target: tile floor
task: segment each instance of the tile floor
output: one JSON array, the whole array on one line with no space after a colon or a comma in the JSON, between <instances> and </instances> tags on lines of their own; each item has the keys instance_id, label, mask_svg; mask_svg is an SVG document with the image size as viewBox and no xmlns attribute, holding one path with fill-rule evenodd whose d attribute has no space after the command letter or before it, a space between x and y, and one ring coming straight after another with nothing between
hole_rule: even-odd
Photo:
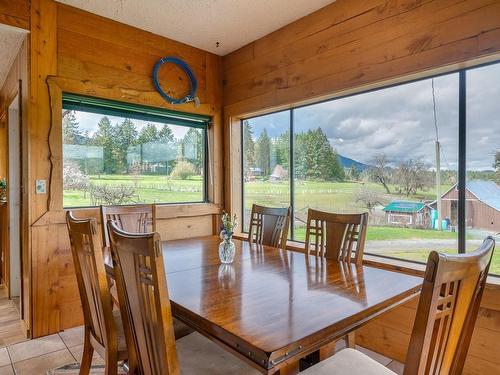
<instances>
[{"instance_id":1,"label":"tile floor","mask_svg":"<svg viewBox=\"0 0 500 375\"><path fill-rule=\"evenodd\" d=\"M0 349L0 375L10 375L14 374L21 375L45 375L48 370L67 364L78 362L81 358L83 347L83 327L77 327L60 333L7 346ZM367 349L359 347L357 348L382 364L399 374L402 374L403 365L399 363ZM94 360L93 364L103 364L103 361L98 354L94 354ZM337 348L339 350L345 345L340 341Z\"/></svg>"}]
</instances>

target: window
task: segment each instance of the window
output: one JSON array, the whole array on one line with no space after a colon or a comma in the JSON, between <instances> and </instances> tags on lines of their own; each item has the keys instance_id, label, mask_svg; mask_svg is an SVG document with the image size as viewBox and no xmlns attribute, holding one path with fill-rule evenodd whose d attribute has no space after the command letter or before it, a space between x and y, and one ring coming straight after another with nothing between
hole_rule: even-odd
<instances>
[{"instance_id":1,"label":"window","mask_svg":"<svg viewBox=\"0 0 500 375\"><path fill-rule=\"evenodd\" d=\"M95 206L102 204L164 203L201 202L206 200L206 132L209 119L201 116L194 116L135 105L69 95L63 95L63 207Z\"/></svg>"},{"instance_id":2,"label":"window","mask_svg":"<svg viewBox=\"0 0 500 375\"><path fill-rule=\"evenodd\" d=\"M288 207L290 203L290 191L289 170L290 148L289 111L272 114L243 121L242 143L244 148L242 172L244 181L243 210L243 230L248 231L252 203L276 207Z\"/></svg>"},{"instance_id":3,"label":"window","mask_svg":"<svg viewBox=\"0 0 500 375\"><path fill-rule=\"evenodd\" d=\"M466 240L466 250L470 251L477 247L487 235L497 235L497 240L500 233L500 110L498 103L500 96L500 64L495 64L468 70L466 74L467 103L466 107L467 127L466 163L467 169L466 196L466 206L465 204L467 233ZM500 275L500 253L496 250L490 272Z\"/></svg>"},{"instance_id":4,"label":"window","mask_svg":"<svg viewBox=\"0 0 500 375\"><path fill-rule=\"evenodd\" d=\"M244 205L247 210L253 202L277 206L291 205L293 214L290 236L293 240L304 241L308 208L341 213L370 212L365 253L425 263L431 250L449 253L476 248L486 235L500 233L500 131L500 114L496 100L500 94L500 69L500 63L425 79L283 111L273 114L243 120L243 178ZM459 178L465 171L465 165L459 157L462 128L467 128L467 185L480 185L484 195L489 195L480 207L472 204L467 194L467 219L461 225L459 197ZM273 170L262 171L248 155L264 129L269 139L270 147L259 151L261 159L274 160ZM467 119L460 119L461 109L467 97ZM492 267L492 272L500 273L500 256ZM489 222L477 229L479 217ZM489 206L499 205L498 215ZM285 171L277 180L275 170ZM273 192L280 199L268 199ZM492 215L485 217L486 205ZM465 75L467 90L462 89ZM247 212L243 222L248 225Z\"/></svg>"}]
</instances>

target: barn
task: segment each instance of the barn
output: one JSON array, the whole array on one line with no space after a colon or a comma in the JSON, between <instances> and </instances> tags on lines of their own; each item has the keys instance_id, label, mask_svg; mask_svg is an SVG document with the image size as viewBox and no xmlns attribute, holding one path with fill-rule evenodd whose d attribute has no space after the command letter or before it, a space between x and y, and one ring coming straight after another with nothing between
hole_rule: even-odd
<instances>
[{"instance_id":1,"label":"barn","mask_svg":"<svg viewBox=\"0 0 500 375\"><path fill-rule=\"evenodd\" d=\"M386 212L387 224L414 227L430 227L430 207L426 204L422 202L396 200L391 202L382 209Z\"/></svg>"},{"instance_id":2,"label":"barn","mask_svg":"<svg viewBox=\"0 0 500 375\"><path fill-rule=\"evenodd\" d=\"M495 233L500 232L500 188L494 181L484 181L474 180L466 182L466 226L469 228L485 230ZM458 192L456 184L442 195L442 217L450 219L451 225L457 225L458 213ZM436 207L436 202L432 202L432 206Z\"/></svg>"}]
</instances>

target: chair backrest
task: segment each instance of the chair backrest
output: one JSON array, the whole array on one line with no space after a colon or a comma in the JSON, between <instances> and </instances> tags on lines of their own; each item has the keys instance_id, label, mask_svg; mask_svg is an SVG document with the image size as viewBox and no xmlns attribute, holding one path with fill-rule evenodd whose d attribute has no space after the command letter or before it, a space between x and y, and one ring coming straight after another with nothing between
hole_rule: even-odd
<instances>
[{"instance_id":1,"label":"chair backrest","mask_svg":"<svg viewBox=\"0 0 500 375\"><path fill-rule=\"evenodd\" d=\"M126 339L129 350L129 363L132 374L135 370L140 374L156 374L160 375L173 374L180 374L176 350L172 318L159 233L128 233L120 229L115 222L110 220L107 224L111 242L111 247L116 277L118 295Z\"/></svg>"},{"instance_id":2,"label":"chair backrest","mask_svg":"<svg viewBox=\"0 0 500 375\"><path fill-rule=\"evenodd\" d=\"M257 244L285 248L286 244L290 219L290 208L273 208L261 206L253 204L251 214L249 232L248 238L250 243L256 242Z\"/></svg>"},{"instance_id":3,"label":"chair backrest","mask_svg":"<svg viewBox=\"0 0 500 375\"><path fill-rule=\"evenodd\" d=\"M132 233L145 233L154 232L156 229L156 214L155 210L156 206L153 204L138 204L140 205L120 206L100 206L102 229L102 238L104 247L109 247L110 245L108 230L106 223L110 220L115 221L120 229Z\"/></svg>"},{"instance_id":4,"label":"chair backrest","mask_svg":"<svg viewBox=\"0 0 500 375\"><path fill-rule=\"evenodd\" d=\"M409 347L404 371L404 375L431 374L461 374L474 328L495 245L493 238L488 237L478 249L471 253L456 255L447 255L433 252L429 255L415 321Z\"/></svg>"},{"instance_id":5,"label":"chair backrest","mask_svg":"<svg viewBox=\"0 0 500 375\"><path fill-rule=\"evenodd\" d=\"M356 214L340 214L330 213L309 209L308 213L305 244L306 253L310 254L313 249L316 255L321 256L340 261L351 262L353 251L355 254L354 259L357 264L361 264L363 255L368 219L368 213Z\"/></svg>"},{"instance_id":6,"label":"chair backrest","mask_svg":"<svg viewBox=\"0 0 500 375\"><path fill-rule=\"evenodd\" d=\"M69 233L72 254L85 321L85 325L89 328L92 335L101 345L113 350L117 350L117 336L112 313L112 303L106 276L102 251L102 248L97 236L97 222L95 218L77 219L73 215L69 210L66 214L66 220Z\"/></svg>"}]
</instances>

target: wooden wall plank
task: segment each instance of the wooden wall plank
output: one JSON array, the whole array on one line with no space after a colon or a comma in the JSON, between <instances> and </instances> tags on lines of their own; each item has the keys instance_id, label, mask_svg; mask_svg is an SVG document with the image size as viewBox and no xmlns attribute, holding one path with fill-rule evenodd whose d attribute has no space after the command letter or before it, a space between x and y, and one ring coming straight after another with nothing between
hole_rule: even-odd
<instances>
[{"instance_id":1,"label":"wooden wall plank","mask_svg":"<svg viewBox=\"0 0 500 375\"><path fill-rule=\"evenodd\" d=\"M0 0L0 24L4 24L24 29L29 30L30 26L30 4L29 0Z\"/></svg>"}]
</instances>

